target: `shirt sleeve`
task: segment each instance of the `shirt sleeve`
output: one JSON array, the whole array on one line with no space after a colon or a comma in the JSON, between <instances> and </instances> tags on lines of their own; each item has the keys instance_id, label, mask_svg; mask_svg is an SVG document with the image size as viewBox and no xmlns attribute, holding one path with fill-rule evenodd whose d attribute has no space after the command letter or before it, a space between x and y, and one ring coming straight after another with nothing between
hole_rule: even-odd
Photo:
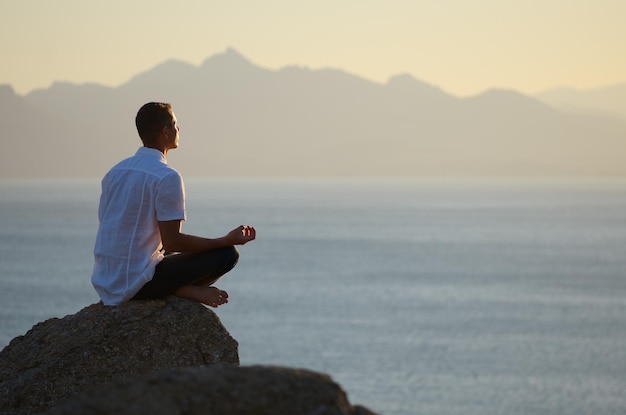
<instances>
[{"instance_id":1,"label":"shirt sleeve","mask_svg":"<svg viewBox=\"0 0 626 415\"><path fill-rule=\"evenodd\" d=\"M167 175L159 182L155 203L156 215L157 221L182 220L186 220L185 203L185 193L183 180L179 173L175 171Z\"/></svg>"}]
</instances>

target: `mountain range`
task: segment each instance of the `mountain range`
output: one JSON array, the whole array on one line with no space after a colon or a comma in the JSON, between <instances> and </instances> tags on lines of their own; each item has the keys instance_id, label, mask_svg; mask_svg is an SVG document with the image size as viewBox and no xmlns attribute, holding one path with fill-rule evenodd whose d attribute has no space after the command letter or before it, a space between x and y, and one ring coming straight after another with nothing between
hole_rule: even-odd
<instances>
[{"instance_id":1,"label":"mountain range","mask_svg":"<svg viewBox=\"0 0 626 415\"><path fill-rule=\"evenodd\" d=\"M0 156L0 178L101 177L114 163L131 154L141 145L134 126L134 117L141 104L150 101L172 102L181 128L180 148L168 154L168 161L186 177L436 177L595 177L626 176L626 85L588 93L563 89L548 91L533 97L510 90L492 89L476 96L460 98L407 74L394 76L383 85L337 69L315 69L293 66L272 70L257 66L232 48L210 57L198 66L175 60L167 61L116 87L58 82L20 97L8 85L0 86L0 120L4 149Z\"/></svg>"},{"instance_id":2,"label":"mountain range","mask_svg":"<svg viewBox=\"0 0 626 415\"><path fill-rule=\"evenodd\" d=\"M599 114L612 115L626 120L626 83L623 84L610 86L587 91L579 90L572 88L564 87L547 90L538 94L537 98L551 105L564 111L583 114Z\"/></svg>"}]
</instances>

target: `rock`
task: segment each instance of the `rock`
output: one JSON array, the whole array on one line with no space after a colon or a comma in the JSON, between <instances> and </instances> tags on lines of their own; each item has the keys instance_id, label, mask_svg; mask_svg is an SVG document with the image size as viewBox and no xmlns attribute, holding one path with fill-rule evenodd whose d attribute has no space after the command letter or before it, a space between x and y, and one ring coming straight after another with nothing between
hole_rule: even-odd
<instances>
[{"instance_id":1,"label":"rock","mask_svg":"<svg viewBox=\"0 0 626 415\"><path fill-rule=\"evenodd\" d=\"M375 415L364 407L350 405L344 391L329 376L306 370L260 366L243 367L215 365L202 367L166 371L116 383L63 403L47 412L46 415L101 415L105 414L126 415L202 415L209 414L232 415Z\"/></svg>"},{"instance_id":2,"label":"rock","mask_svg":"<svg viewBox=\"0 0 626 415\"><path fill-rule=\"evenodd\" d=\"M100 303L89 306L77 313L60 319L54 318L35 325L26 335L15 338L0 353L0 413L27 414L43 411L61 401L95 387L138 375L151 373L160 370L222 363L239 365L238 345L213 312L196 302L175 297L171 297L164 300L152 301L132 301L119 306L107 307Z\"/></svg>"}]
</instances>

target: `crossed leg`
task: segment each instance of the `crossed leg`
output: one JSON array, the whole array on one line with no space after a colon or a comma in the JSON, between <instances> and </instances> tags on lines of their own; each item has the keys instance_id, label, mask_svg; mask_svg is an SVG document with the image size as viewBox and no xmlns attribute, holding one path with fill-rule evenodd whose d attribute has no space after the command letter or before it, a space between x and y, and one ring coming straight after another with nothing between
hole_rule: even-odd
<instances>
[{"instance_id":1,"label":"crossed leg","mask_svg":"<svg viewBox=\"0 0 626 415\"><path fill-rule=\"evenodd\" d=\"M184 298L190 299L212 307L217 307L228 302L228 294L224 291L212 286L219 278L235 267L239 257L239 251L234 247L227 247L214 250L187 254L174 254L166 256L157 266L152 280L145 284L133 299L140 300L162 298L171 294Z\"/></svg>"}]
</instances>

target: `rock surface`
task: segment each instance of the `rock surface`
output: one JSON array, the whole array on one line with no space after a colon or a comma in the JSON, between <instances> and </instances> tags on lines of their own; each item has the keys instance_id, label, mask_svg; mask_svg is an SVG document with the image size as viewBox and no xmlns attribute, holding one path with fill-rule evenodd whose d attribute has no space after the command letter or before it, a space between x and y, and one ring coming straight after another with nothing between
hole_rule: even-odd
<instances>
[{"instance_id":1,"label":"rock surface","mask_svg":"<svg viewBox=\"0 0 626 415\"><path fill-rule=\"evenodd\" d=\"M100 415L104 414L129 415L202 415L209 414L234 415L375 415L364 407L350 405L344 391L327 376L306 370L258 366L243 367L214 365L209 366L166 371L116 383L63 403L47 412L46 415Z\"/></svg>"},{"instance_id":2,"label":"rock surface","mask_svg":"<svg viewBox=\"0 0 626 415\"><path fill-rule=\"evenodd\" d=\"M95 387L138 375L152 373L160 370L222 363L239 365L238 345L214 313L196 302L171 297L164 300L130 302L114 307L106 307L100 303L89 306L77 313L60 319L54 318L36 325L27 333L14 339L0 353L0 413L23 414L36 413L50 408L61 401Z\"/></svg>"}]
</instances>

